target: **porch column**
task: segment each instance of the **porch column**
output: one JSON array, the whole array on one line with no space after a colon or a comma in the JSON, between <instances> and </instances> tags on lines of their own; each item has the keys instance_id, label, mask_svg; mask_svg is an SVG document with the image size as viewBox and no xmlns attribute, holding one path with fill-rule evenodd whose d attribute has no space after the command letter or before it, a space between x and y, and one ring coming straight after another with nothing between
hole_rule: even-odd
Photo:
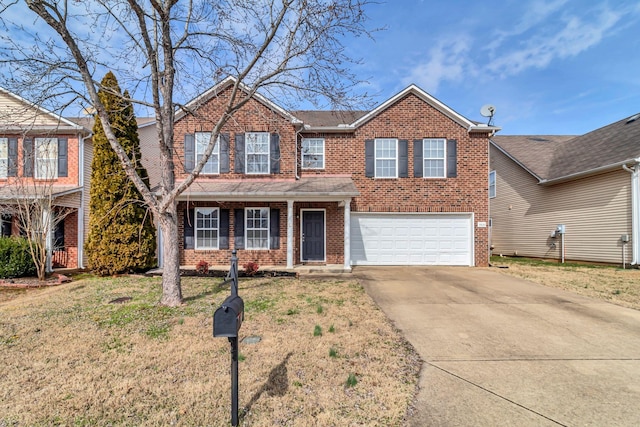
<instances>
[{"instance_id":1,"label":"porch column","mask_svg":"<svg viewBox=\"0 0 640 427\"><path fill-rule=\"evenodd\" d=\"M350 258L350 205L351 199L344 200L344 266L344 270L351 271Z\"/></svg>"},{"instance_id":2,"label":"porch column","mask_svg":"<svg viewBox=\"0 0 640 427\"><path fill-rule=\"evenodd\" d=\"M42 213L42 219L44 238L45 247L46 255L45 268L45 272L49 273L53 271L52 264L52 227L53 217L51 212L49 209L45 208Z\"/></svg>"},{"instance_id":3,"label":"porch column","mask_svg":"<svg viewBox=\"0 0 640 427\"><path fill-rule=\"evenodd\" d=\"M294 265L293 259L294 260L294 200L287 200L287 255L286 268L291 269Z\"/></svg>"}]
</instances>

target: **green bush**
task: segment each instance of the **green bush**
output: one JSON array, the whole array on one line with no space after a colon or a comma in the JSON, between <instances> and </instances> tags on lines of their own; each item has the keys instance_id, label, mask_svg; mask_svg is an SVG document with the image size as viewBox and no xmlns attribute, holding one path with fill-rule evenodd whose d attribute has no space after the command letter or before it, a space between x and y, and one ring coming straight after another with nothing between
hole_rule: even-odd
<instances>
[{"instance_id":1,"label":"green bush","mask_svg":"<svg viewBox=\"0 0 640 427\"><path fill-rule=\"evenodd\" d=\"M34 276L36 273L36 268L29 250L29 243L25 238L11 237L4 237L0 239L0 278L11 278L29 276Z\"/></svg>"}]
</instances>

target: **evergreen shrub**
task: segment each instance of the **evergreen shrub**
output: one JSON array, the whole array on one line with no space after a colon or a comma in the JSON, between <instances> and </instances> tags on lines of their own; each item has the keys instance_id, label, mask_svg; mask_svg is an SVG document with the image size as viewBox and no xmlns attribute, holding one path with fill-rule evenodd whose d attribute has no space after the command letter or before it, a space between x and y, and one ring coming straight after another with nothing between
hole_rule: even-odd
<instances>
[{"instance_id":1,"label":"evergreen shrub","mask_svg":"<svg viewBox=\"0 0 640 427\"><path fill-rule=\"evenodd\" d=\"M28 276L34 276L36 273L36 268L29 250L29 243L25 238L17 237L2 237L0 240L0 278L4 279Z\"/></svg>"}]
</instances>

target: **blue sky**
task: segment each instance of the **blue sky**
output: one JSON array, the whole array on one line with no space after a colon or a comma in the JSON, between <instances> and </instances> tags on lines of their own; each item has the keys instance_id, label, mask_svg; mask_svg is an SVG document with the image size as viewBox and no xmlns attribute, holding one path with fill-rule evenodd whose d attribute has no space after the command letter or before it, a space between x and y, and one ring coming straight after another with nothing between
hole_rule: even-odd
<instances>
[{"instance_id":1,"label":"blue sky","mask_svg":"<svg viewBox=\"0 0 640 427\"><path fill-rule=\"evenodd\" d=\"M468 119L486 121L479 112L482 105L491 104L497 107L493 124L503 127L500 134L582 134L640 112L640 2L635 0L374 0L367 10L371 28L382 27L387 29L374 33L374 40L363 38L347 40L347 54L363 61L352 71L368 83L362 88L374 96L375 104L383 102L411 84L417 85ZM3 11L4 19L43 30L33 15L24 22L24 3Z\"/></svg>"},{"instance_id":2,"label":"blue sky","mask_svg":"<svg viewBox=\"0 0 640 427\"><path fill-rule=\"evenodd\" d=\"M491 1L455 0L390 0L370 7L368 11L372 26L386 26L386 30L376 33L375 41L359 39L349 43L349 49L363 61L357 70L358 75L369 82L368 88L379 104L411 84L415 84L467 118L480 121L485 120L478 112L483 104L493 104L496 108L494 123L502 128L501 134L582 134L640 112L640 3L636 1L616 0L495 0Z\"/></svg>"}]
</instances>

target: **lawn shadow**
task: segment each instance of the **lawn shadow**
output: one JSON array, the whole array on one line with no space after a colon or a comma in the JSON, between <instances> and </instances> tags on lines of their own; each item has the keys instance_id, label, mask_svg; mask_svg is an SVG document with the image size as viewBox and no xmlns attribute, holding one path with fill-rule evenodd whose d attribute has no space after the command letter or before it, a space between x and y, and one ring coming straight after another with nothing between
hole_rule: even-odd
<instances>
[{"instance_id":1,"label":"lawn shadow","mask_svg":"<svg viewBox=\"0 0 640 427\"><path fill-rule=\"evenodd\" d=\"M262 386L253 396L249 402L244 408L244 413L248 413L251 409L252 405L260 398L263 393L267 393L268 396L284 396L288 390L288 373L287 366L288 360L293 353L294 352L289 352L285 357L282 362L273 368L269 374L267 381Z\"/></svg>"}]
</instances>

